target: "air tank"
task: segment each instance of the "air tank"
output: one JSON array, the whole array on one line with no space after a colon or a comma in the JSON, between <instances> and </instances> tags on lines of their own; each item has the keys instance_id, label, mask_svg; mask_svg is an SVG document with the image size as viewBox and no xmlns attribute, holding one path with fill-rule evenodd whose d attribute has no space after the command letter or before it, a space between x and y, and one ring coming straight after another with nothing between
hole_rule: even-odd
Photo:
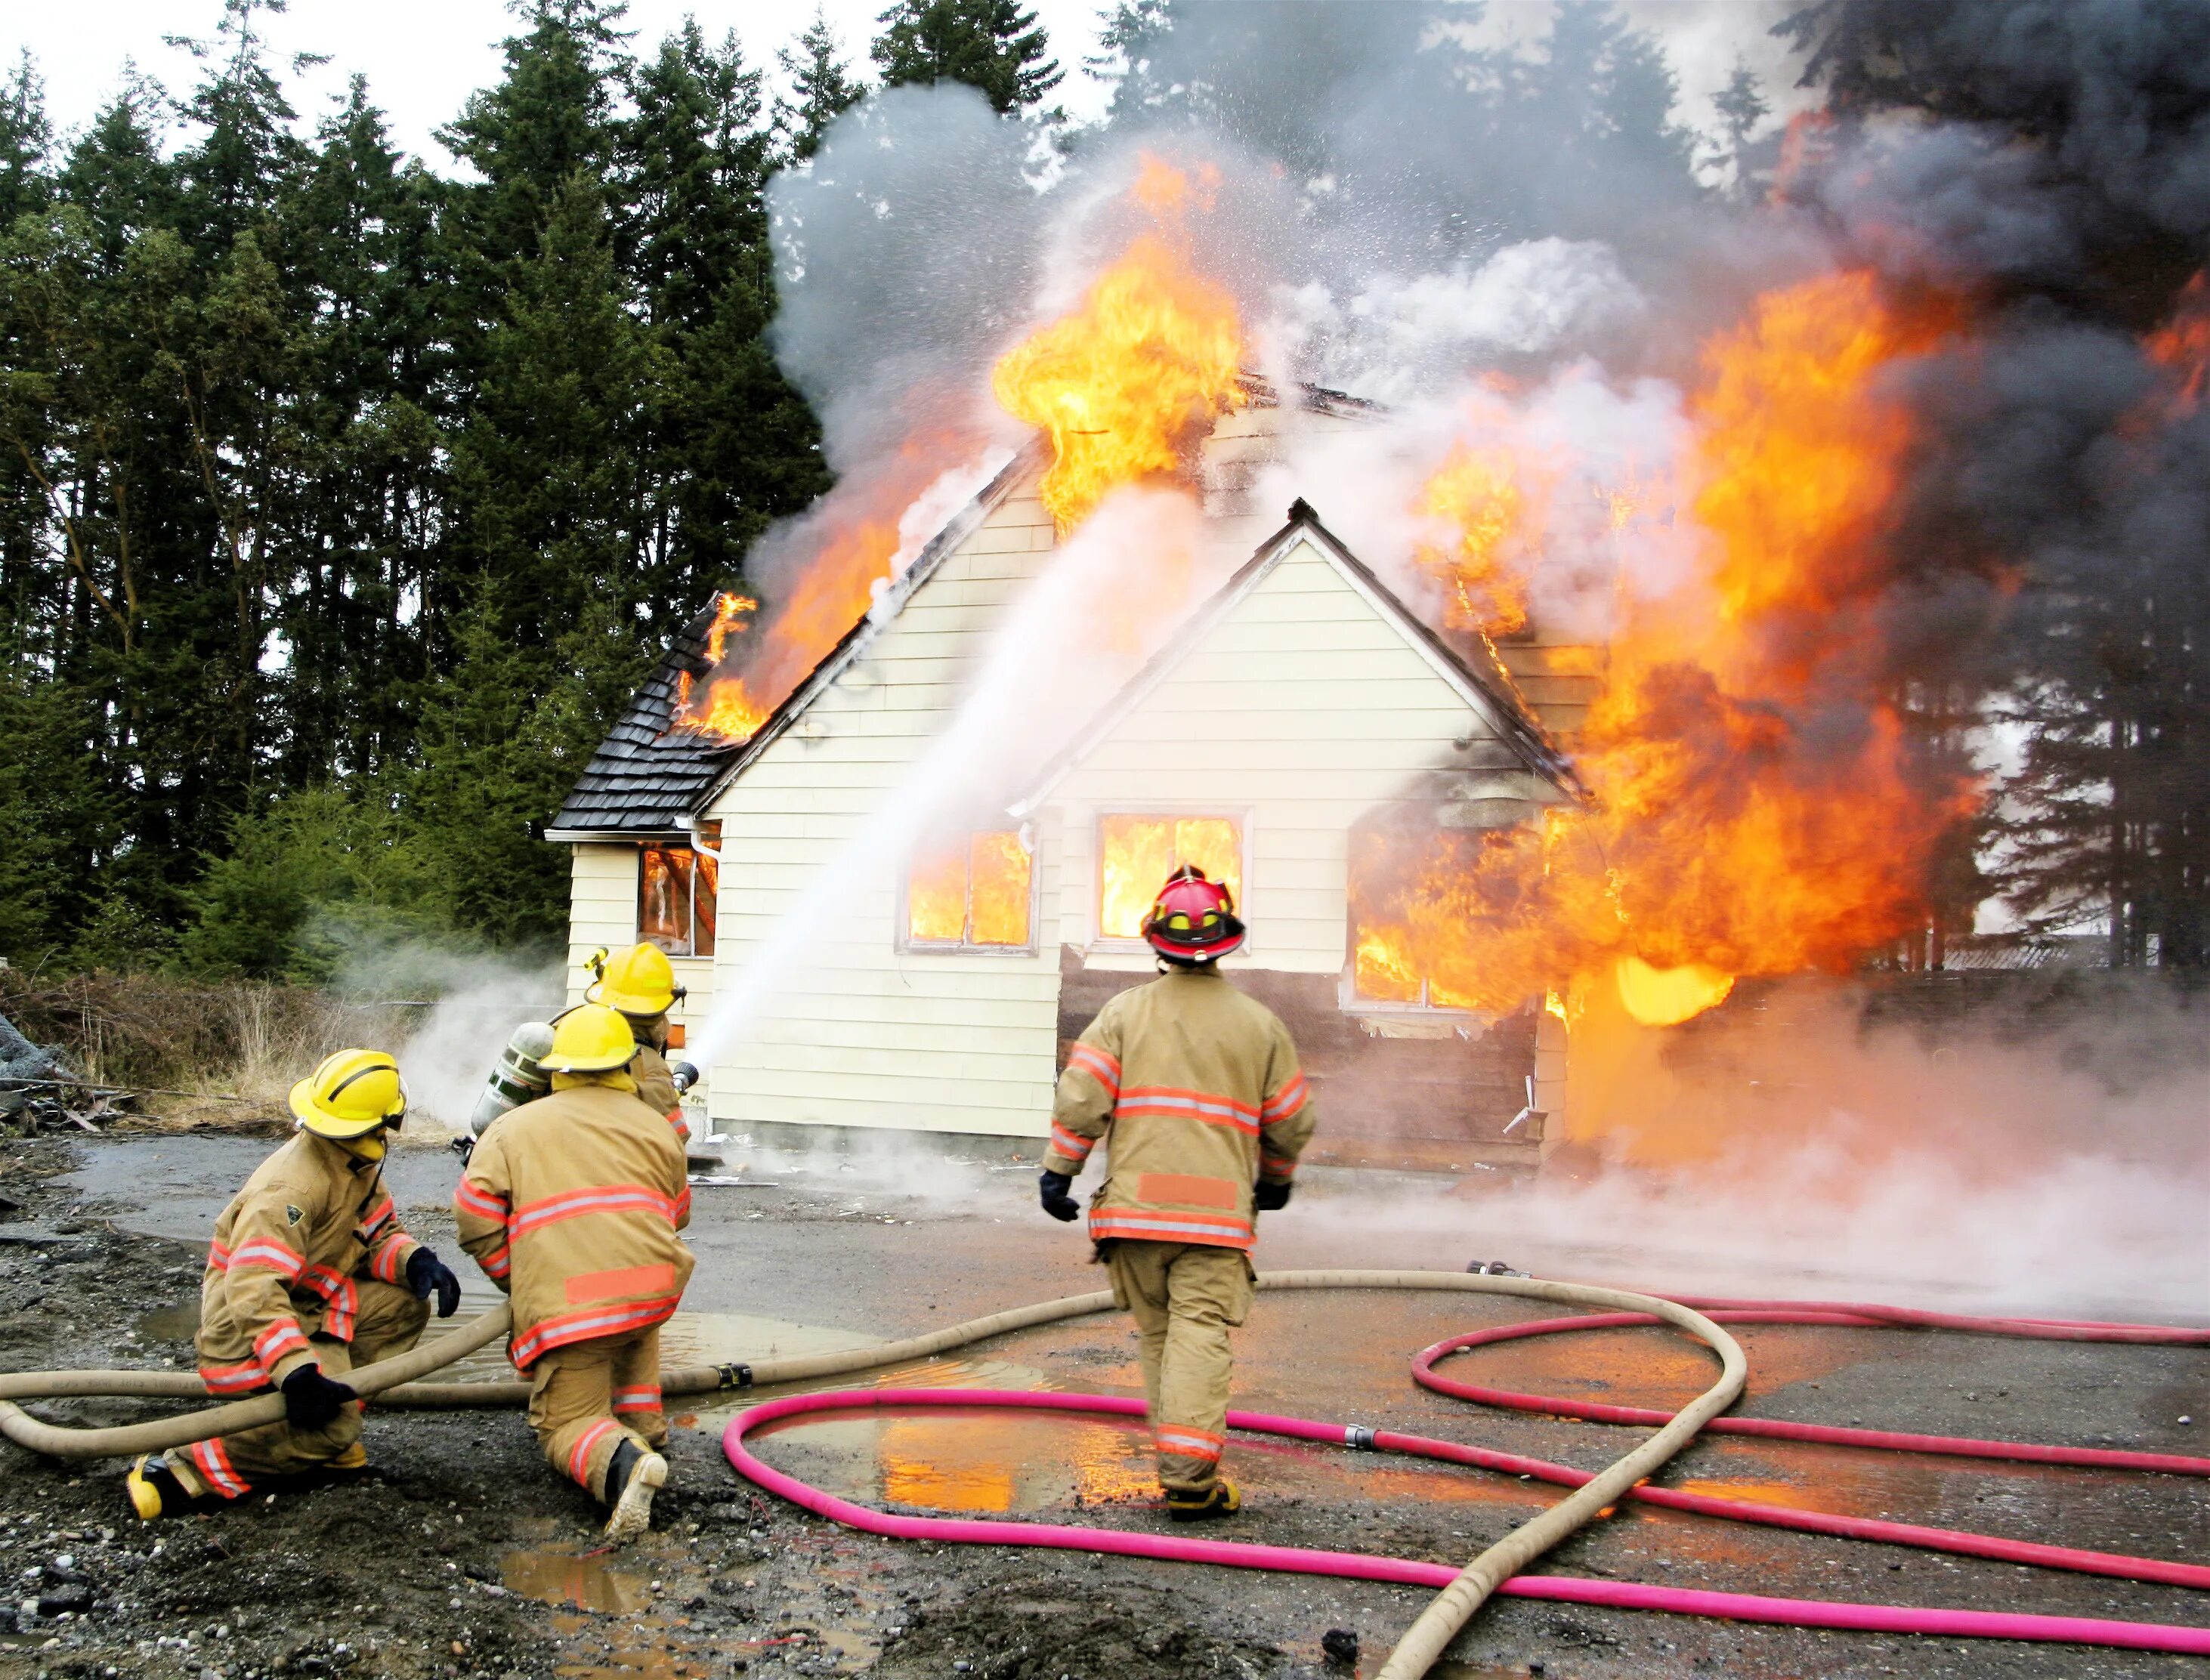
<instances>
[{"instance_id":1,"label":"air tank","mask_svg":"<svg viewBox=\"0 0 2210 1680\"><path fill-rule=\"evenodd\" d=\"M498 1057L469 1118L470 1135L480 1138L493 1122L516 1107L547 1093L552 1076L540 1066L540 1059L552 1051L554 1028L546 1022L531 1021L518 1026Z\"/></svg>"}]
</instances>

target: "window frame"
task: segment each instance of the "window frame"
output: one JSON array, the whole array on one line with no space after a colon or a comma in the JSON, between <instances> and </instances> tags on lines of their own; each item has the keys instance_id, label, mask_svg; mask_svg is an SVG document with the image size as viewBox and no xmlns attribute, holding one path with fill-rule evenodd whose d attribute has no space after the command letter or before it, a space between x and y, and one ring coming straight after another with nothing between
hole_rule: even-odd
<instances>
[{"instance_id":1,"label":"window frame","mask_svg":"<svg viewBox=\"0 0 2210 1680\"><path fill-rule=\"evenodd\" d=\"M1249 902L1253 879L1254 806L1212 801L1199 802L1171 800L1102 804L1091 807L1090 832L1091 848L1086 908L1089 952L1099 954L1150 954L1153 949L1143 937L1107 935L1102 929L1104 888L1104 822L1117 816L1156 819L1211 818L1235 822L1239 836L1239 889L1236 894L1235 913L1250 926ZM1259 942L1248 932L1235 956L1248 956Z\"/></svg>"},{"instance_id":2,"label":"window frame","mask_svg":"<svg viewBox=\"0 0 2210 1680\"><path fill-rule=\"evenodd\" d=\"M903 852L897 874L894 921L894 948L899 955L958 957L980 956L1034 958L1040 949L1042 861L1036 828L1031 819L1008 826L969 824L955 830L967 839L970 848L975 834L1013 834L1030 858L1027 943L1021 945L971 942L963 931L973 919L971 874L966 887L966 912L960 941L917 940L911 936L909 894L915 864L930 839L946 833L916 837Z\"/></svg>"},{"instance_id":3,"label":"window frame","mask_svg":"<svg viewBox=\"0 0 2210 1680\"><path fill-rule=\"evenodd\" d=\"M690 860L685 897L690 934L681 952L662 950L673 960L714 961L718 935L719 859L706 857L687 835L638 841L636 847L636 885L633 900L633 929L637 942L655 942L645 929L646 855L649 852L681 853ZM697 881L702 860L711 869L714 879L714 914L704 923L704 949L701 951L701 923L697 897ZM718 843L709 825L702 825L705 839Z\"/></svg>"},{"instance_id":4,"label":"window frame","mask_svg":"<svg viewBox=\"0 0 2210 1680\"><path fill-rule=\"evenodd\" d=\"M1341 972L1338 1008L1343 1014L1356 1016L1416 1016L1470 1021L1494 1018L1464 1006L1438 1004L1431 1002L1432 977L1424 972L1420 975L1417 1001L1385 1000L1365 997L1357 987L1358 929L1354 870L1357 838L1377 825L1378 812L1371 812L1345 830L1344 918L1344 960Z\"/></svg>"}]
</instances>

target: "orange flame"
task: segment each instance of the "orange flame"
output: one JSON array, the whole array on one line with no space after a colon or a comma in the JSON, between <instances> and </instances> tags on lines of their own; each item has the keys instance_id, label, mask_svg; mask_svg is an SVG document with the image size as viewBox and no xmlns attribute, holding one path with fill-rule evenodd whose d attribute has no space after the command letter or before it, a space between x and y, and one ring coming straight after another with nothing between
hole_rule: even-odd
<instances>
[{"instance_id":1,"label":"orange flame","mask_svg":"<svg viewBox=\"0 0 2210 1680\"><path fill-rule=\"evenodd\" d=\"M1424 543L1416 549L1416 559L1445 590L1446 622L1452 629L1506 635L1523 629L1527 621L1525 575L1542 536L1524 481L1530 465L1516 453L1500 448L1477 448L1454 443L1446 459L1423 486L1415 511L1454 529L1455 539L1448 548Z\"/></svg>"},{"instance_id":2,"label":"orange flame","mask_svg":"<svg viewBox=\"0 0 2210 1680\"><path fill-rule=\"evenodd\" d=\"M2199 271L2183 286L2170 319L2147 339L2144 348L2152 361L2179 376L2180 386L2167 404L2172 418L2183 418L2198 408L2210 370L2210 281Z\"/></svg>"},{"instance_id":3,"label":"orange flame","mask_svg":"<svg viewBox=\"0 0 2210 1680\"><path fill-rule=\"evenodd\" d=\"M1899 359L1936 345L1948 327L1939 310L1906 319L1881 298L1869 275L1842 273L1760 298L1748 321L1706 345L1705 380L1691 406L1705 590L1699 611L1672 600L1633 612L1614 642L1612 682L1590 709L1577 764L1593 796L1588 804L1552 809L1537 828L1362 836L1352 869L1360 990L1402 1000L1423 981L1429 1003L1507 1011L1567 977L1609 977L1629 1011L1658 1024L1685 1019L1724 998L1736 977L1845 967L1922 917L1923 871L1941 838L1975 801L1967 785L1929 785L1912 762L1900 714L1857 675L1868 608L1889 576L1883 546L1913 427L1882 377ZM1832 686L1854 681L1854 704L1829 707Z\"/></svg>"},{"instance_id":4,"label":"orange flame","mask_svg":"<svg viewBox=\"0 0 2210 1680\"><path fill-rule=\"evenodd\" d=\"M679 675L672 726L689 732L713 735L732 740L747 739L766 719L768 709L757 704L741 677L709 676L703 694L695 693L693 675L686 671ZM716 617L709 630L705 654L710 666L719 668L726 657L729 639L749 631L758 600L726 590L717 597Z\"/></svg>"},{"instance_id":5,"label":"orange flame","mask_svg":"<svg viewBox=\"0 0 2210 1680\"><path fill-rule=\"evenodd\" d=\"M1239 823L1229 818L1108 815L1102 819L1100 831L1100 935L1110 938L1138 939L1153 901L1173 870L1184 864L1196 864L1211 880L1223 883L1239 905L1241 899L1242 839Z\"/></svg>"},{"instance_id":6,"label":"orange flame","mask_svg":"<svg viewBox=\"0 0 2210 1680\"><path fill-rule=\"evenodd\" d=\"M1009 413L1049 433L1055 455L1039 491L1062 536L1081 522L1113 488L1180 473L1187 455L1221 414L1240 407L1245 400L1237 381L1242 344L1238 311L1232 296L1194 272L1175 240L1150 232L1135 238L1120 259L1091 285L1078 310L1032 334L999 361L992 377L995 398ZM1191 195L1186 176L1149 156L1132 196L1163 223Z\"/></svg>"}]
</instances>

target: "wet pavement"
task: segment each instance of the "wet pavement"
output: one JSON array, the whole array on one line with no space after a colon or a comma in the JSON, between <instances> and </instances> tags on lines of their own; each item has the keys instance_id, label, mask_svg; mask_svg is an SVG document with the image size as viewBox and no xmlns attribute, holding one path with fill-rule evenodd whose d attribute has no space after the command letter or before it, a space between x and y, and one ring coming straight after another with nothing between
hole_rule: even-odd
<instances>
[{"instance_id":1,"label":"wet pavement","mask_svg":"<svg viewBox=\"0 0 2210 1680\"><path fill-rule=\"evenodd\" d=\"M485 1560L478 1590L532 1604L572 1647L558 1680L782 1671L959 1674L1021 1627L1090 1613L1099 1580L1126 1607L1170 1605L1212 1629L1206 1645L1148 1650L1140 1630L1093 1629L1106 1649L1127 1633L1126 1673L1322 1673L1321 1632L1360 1629L1369 1673L1424 1595L1374 1586L1114 1561L1025 1557L897 1546L798 1519L724 1516L772 1553L733 1567L677 1532L602 1557L573 1521L513 1517L516 1543ZM1084 1244L1030 1213L1029 1172L948 1165L915 1195L897 1174L765 1158L732 1165L782 1182L780 1191L697 1189L691 1242L699 1270L662 1346L668 1364L822 1352L903 1336L1015 1304L1102 1287ZM1752 1413L1896 1429L2209 1454L2210 1387L2201 1350L2098 1347L1865 1330L1748 1326ZM2188 1481L1730 1439L1700 1442L1664 1478L1694 1491L2148 1555L2210 1561L2210 1487ZM752 1437L762 1458L835 1494L916 1509L1150 1527L1156 1496L1142 1432L1102 1418L932 1409L792 1419ZM1435 1436L1600 1469L1639 1432L1481 1410L1415 1388L1407 1364L1418 1349L1461 1330L1531 1316L1511 1300L1423 1293L1262 1296L1237 1344L1239 1406ZM2205 1623L2201 1595L1797 1535L1631 1506L1544 1567L1690 1587ZM1826 1635L1501 1603L1462 1644L1447 1680L1499 1676L1979 1674L2081 1677L2180 1673L2184 1659ZM1229 1456L1253 1506L1235 1537L1458 1562L1561 1495L1537 1483L1420 1460L1237 1438ZM171 1138L88 1142L71 1184L83 1207L130 1231L198 1243L266 1141ZM1654 1328L1527 1340L1460 1355L1452 1368L1486 1383L1542 1394L1670 1407L1703 1388L1714 1362L1695 1346ZM979 1386L1127 1394L1141 1391L1127 1324L1108 1313L855 1379L866 1386ZM1483 1252L1469 1210L1464 1230L1299 1226L1295 1210L1269 1225L1259 1265L1463 1267ZM1548 1255L1549 1274L1758 1294L1810 1294L1868 1281L1746 1276L1675 1252L1641 1280L1628 1249ZM419 1146L395 1152L388 1175L411 1229L450 1252L454 1157ZM677 1462L720 1512L748 1497L716 1459L727 1400L680 1414ZM136 1322L141 1344L174 1354L192 1319L188 1276ZM462 1426L502 1442L536 1476L517 1419L484 1418ZM469 1285L464 1315L496 1298L450 1253ZM1356 1191L1351 1175L1310 1186L1314 1202ZM452 1375L510 1376L494 1351ZM949 1620L915 1621L915 1604L963 1605Z\"/></svg>"}]
</instances>

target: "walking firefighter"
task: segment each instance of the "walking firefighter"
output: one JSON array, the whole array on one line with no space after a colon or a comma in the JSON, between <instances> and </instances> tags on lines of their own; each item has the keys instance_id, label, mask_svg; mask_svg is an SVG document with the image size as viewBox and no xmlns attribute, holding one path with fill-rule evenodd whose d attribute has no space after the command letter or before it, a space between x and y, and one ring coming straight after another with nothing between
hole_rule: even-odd
<instances>
[{"instance_id":1,"label":"walking firefighter","mask_svg":"<svg viewBox=\"0 0 2210 1680\"><path fill-rule=\"evenodd\" d=\"M642 1534L668 1468L658 1451L668 1436L660 1386L659 1327L676 1309L694 1262L677 1233L689 1224L691 1201L682 1136L643 1099L630 1069L637 1047L622 1013L589 1003L559 1016L542 1066L552 1073L552 1092L493 1121L472 1153L453 1201L462 1245L512 1301L511 1361L533 1382L528 1416L551 1464L611 1508L605 1532L618 1543Z\"/></svg>"},{"instance_id":2,"label":"walking firefighter","mask_svg":"<svg viewBox=\"0 0 2210 1680\"><path fill-rule=\"evenodd\" d=\"M281 1390L287 1407L284 1420L137 1460L125 1484L136 1512L147 1520L214 1499L232 1500L269 1483L364 1470L360 1401L342 1378L352 1370L411 1348L426 1324L432 1294L442 1318L454 1314L462 1293L456 1274L402 1228L382 1177L388 1132L403 1124L408 1097L395 1059L382 1051L353 1048L335 1052L290 1092L296 1135L261 1164L219 1216L202 1280L198 1370L210 1394L226 1399Z\"/></svg>"},{"instance_id":3,"label":"walking firefighter","mask_svg":"<svg viewBox=\"0 0 2210 1680\"><path fill-rule=\"evenodd\" d=\"M1044 1211L1066 1222L1079 1213L1071 1185L1101 1138L1108 1143L1107 1177L1090 1201L1088 1230L1108 1268L1116 1304L1134 1315L1159 1471L1171 1517L1186 1522L1230 1515L1241 1507L1239 1490L1219 1472L1232 1370L1229 1330L1245 1322L1255 1288L1249 1257L1258 1212L1287 1206L1296 1161L1313 1130L1316 1114L1289 1036L1276 1015L1220 976L1217 960L1241 946L1245 934L1227 888L1187 866L1168 877L1143 927L1159 959L1163 978L1111 998L1075 1045L1057 1088L1051 1137L1038 1187Z\"/></svg>"},{"instance_id":4,"label":"walking firefighter","mask_svg":"<svg viewBox=\"0 0 2210 1680\"><path fill-rule=\"evenodd\" d=\"M681 1126L680 1087L665 1054L670 1036L669 1009L685 995L685 989L676 983L671 961L661 949L647 941L613 955L601 948L585 962L595 978L585 992L586 1002L612 1008L625 1018L638 1047L630 1073L636 1084L637 1098L674 1125Z\"/></svg>"}]
</instances>

